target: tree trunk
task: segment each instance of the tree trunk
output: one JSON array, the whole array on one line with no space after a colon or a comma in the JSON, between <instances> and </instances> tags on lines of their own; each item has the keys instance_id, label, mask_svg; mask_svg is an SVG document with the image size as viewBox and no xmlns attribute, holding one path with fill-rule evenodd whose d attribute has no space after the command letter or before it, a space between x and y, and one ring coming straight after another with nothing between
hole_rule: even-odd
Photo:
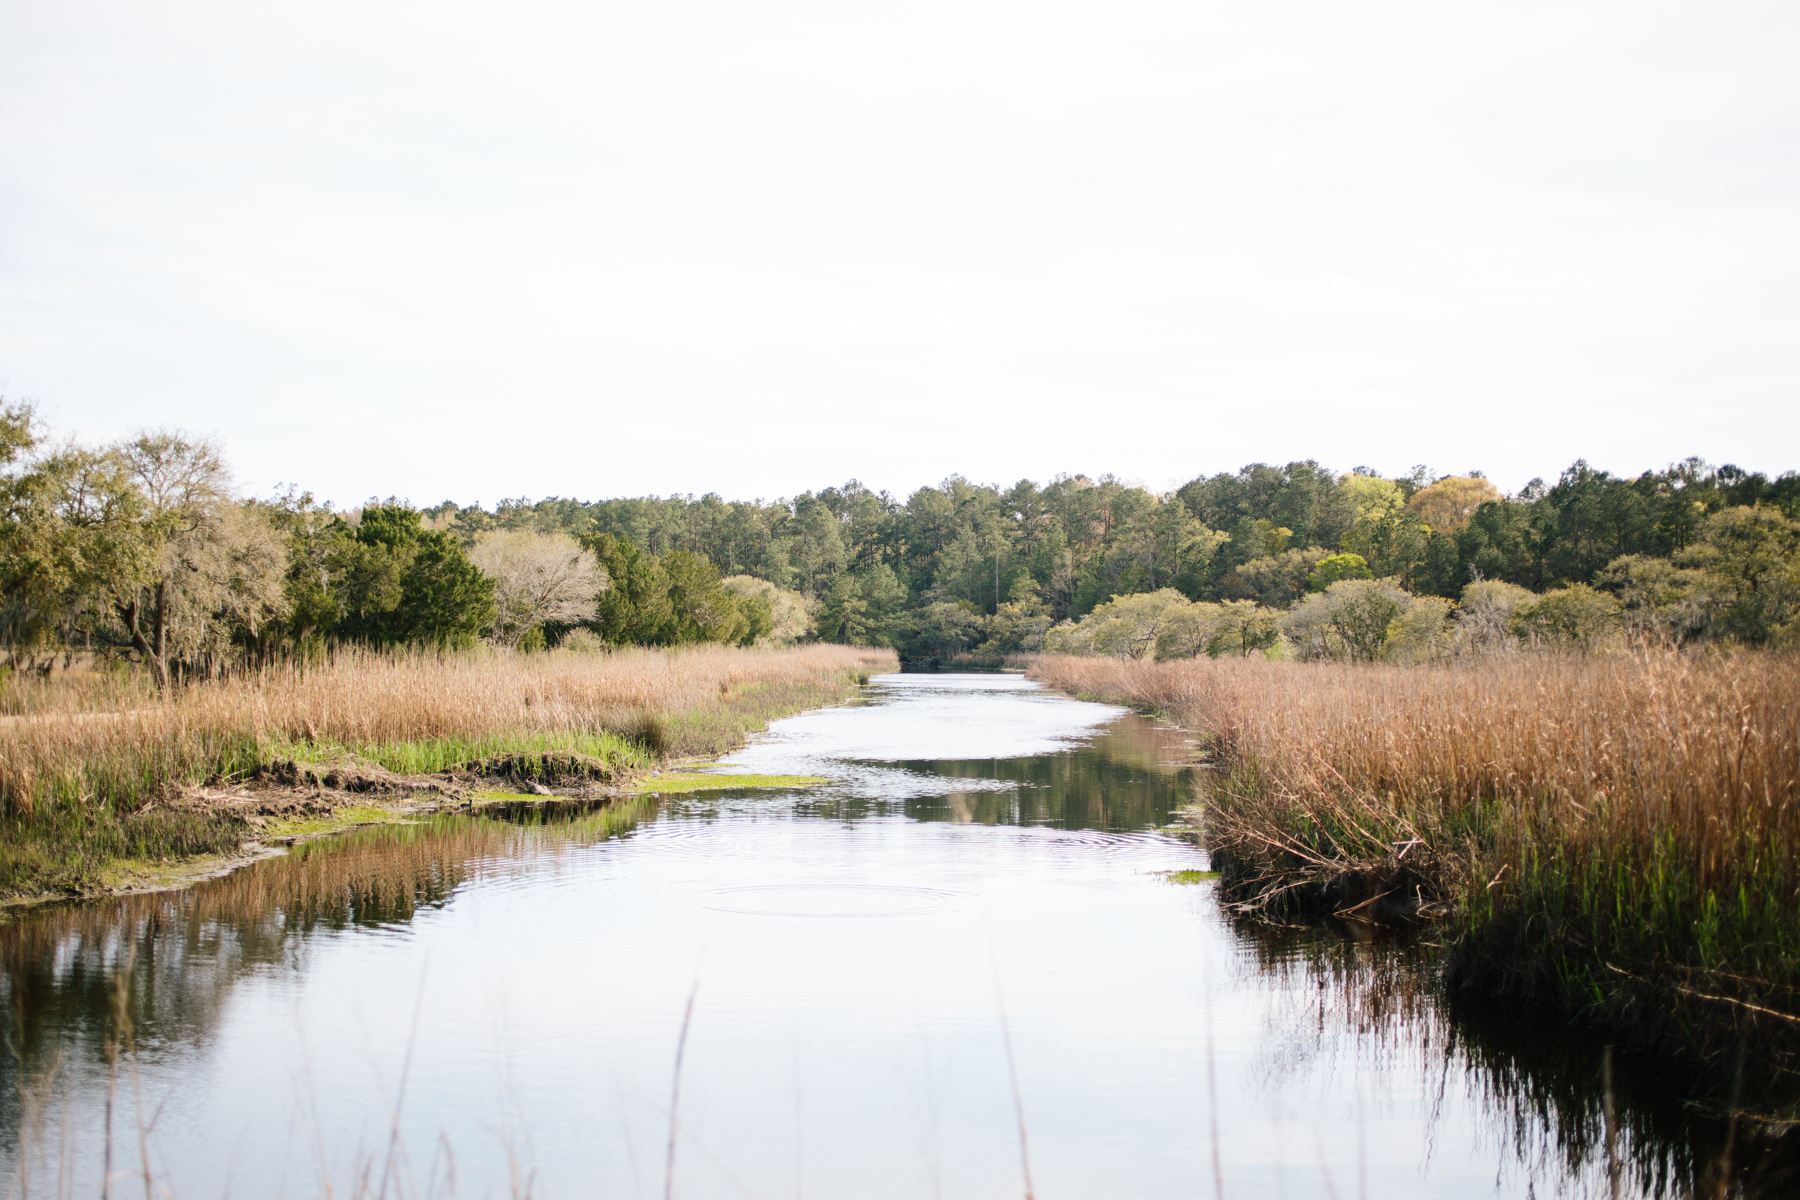
<instances>
[{"instance_id":1,"label":"tree trunk","mask_svg":"<svg viewBox=\"0 0 1800 1200\"><path fill-rule=\"evenodd\" d=\"M167 637L166 600L166 583L159 582L155 589L156 600L152 617L153 627L148 637L142 627L142 591L136 592L124 611L125 623L133 647L143 658L150 671L153 682L159 694L166 690L168 680L166 662Z\"/></svg>"}]
</instances>

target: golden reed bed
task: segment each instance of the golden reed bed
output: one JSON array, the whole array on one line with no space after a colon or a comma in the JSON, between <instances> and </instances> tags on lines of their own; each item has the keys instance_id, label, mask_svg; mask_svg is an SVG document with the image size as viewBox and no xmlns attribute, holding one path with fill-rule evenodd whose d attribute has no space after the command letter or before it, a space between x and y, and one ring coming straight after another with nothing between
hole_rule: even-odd
<instances>
[{"instance_id":1,"label":"golden reed bed","mask_svg":"<svg viewBox=\"0 0 1800 1200\"><path fill-rule=\"evenodd\" d=\"M1204 789L1206 841L1222 872L1227 899L1274 910L1312 904L1355 915L1398 913L1446 920L1453 943L1444 965L1451 983L1530 996L1663 1033L1705 1058L1730 1059L1751 1045L1749 1071L1795 1079L1800 1052L1800 658L1742 652L1705 658L1667 654L1600 659L1526 655L1445 669L1206 659L1163 663L1049 656L1031 668L1033 676L1059 689L1156 708L1209 739L1217 763Z\"/></svg>"},{"instance_id":2,"label":"golden reed bed","mask_svg":"<svg viewBox=\"0 0 1800 1200\"><path fill-rule=\"evenodd\" d=\"M609 654L483 652L470 654L380 653L348 649L317 665L284 667L178 690L159 700L136 677L74 676L65 683L15 685L10 716L0 717L0 803L10 815L25 816L47 803L132 805L154 796L159 788L250 768L292 748L341 748L353 753L394 757L395 769L435 770L451 758L507 746L594 749L630 736L647 718L704 722L709 714L767 693L829 700L868 672L896 667L892 652L831 645L764 650L705 646L675 650L623 650Z\"/></svg>"}]
</instances>

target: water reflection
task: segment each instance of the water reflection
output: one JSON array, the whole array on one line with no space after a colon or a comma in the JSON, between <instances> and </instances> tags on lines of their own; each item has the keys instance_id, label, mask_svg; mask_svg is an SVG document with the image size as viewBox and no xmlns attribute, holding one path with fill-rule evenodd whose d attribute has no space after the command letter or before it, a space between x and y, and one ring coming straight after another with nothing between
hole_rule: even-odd
<instances>
[{"instance_id":1,"label":"water reflection","mask_svg":"<svg viewBox=\"0 0 1800 1200\"><path fill-rule=\"evenodd\" d=\"M1059 829L1136 832L1168 826L1177 809L1193 800L1193 740L1180 730L1130 713L1111 721L1088 741L1060 753L1021 758L966 761L922 759L848 763L860 772L851 786L821 789L814 801L799 808L806 815L854 820L897 812L913 820L1000 825L1041 825ZM882 784L895 775L906 779L906 791L897 798Z\"/></svg>"},{"instance_id":2,"label":"water reflection","mask_svg":"<svg viewBox=\"0 0 1800 1200\"><path fill-rule=\"evenodd\" d=\"M187 890L134 895L102 902L63 904L14 913L0 928L0 995L7 1023L0 1050L0 1154L14 1173L33 1164L20 1151L67 1153L61 1129L53 1139L44 1126L62 1099L98 1083L106 1072L110 1046L129 1042L138 1056L163 1061L205 1044L217 1028L234 987L257 972L302 973L321 938L354 930L404 930L422 910L441 908L460 886L552 869L561 849L621 835L654 811L648 802L630 801L604 809L557 810L538 804L488 810L478 819L446 814L403 825L375 827L301 845L246 869ZM68 1173L39 1160L37 1178L66 1185ZM37 1146L24 1147L35 1127Z\"/></svg>"},{"instance_id":3,"label":"water reflection","mask_svg":"<svg viewBox=\"0 0 1800 1200\"><path fill-rule=\"evenodd\" d=\"M534 1169L536 1194L654 1194L661 1186L669 1067L685 1001L700 980L681 1127L681 1194L989 1195L1017 1191L1017 1130L996 1019L998 988L1008 1007L1041 1196L1210 1193L1215 1160L1229 1195L1614 1195L1792 1195L1795 1180L1777 1147L1684 1107L1664 1064L1608 1054L1595 1040L1530 1012L1449 1007L1430 984L1429 947L1379 938L1365 926L1274 930L1225 917L1205 887L1175 887L1150 872L1197 865L1197 852L1155 832L1191 794L1186 737L1146 719L1035 694L1015 679L933 677L878 690L871 705L797 719L726 769L823 767L840 781L816 792L714 794L594 812L537 807L371 830L305 847L189 891L17 914L0 929L0 979L8 1024L0 1064L0 1144L13 1193L97 1194L109 1037L129 1026L157 1176L179 1194L314 1192L379 1176L387 1131L405 1125L405 1193L444 1195L451 1161L466 1192L505 1192ZM1024 756L940 759L916 751L949 727L960 744L1035 748ZM384 1106L410 1071L406 1121Z\"/></svg>"}]
</instances>

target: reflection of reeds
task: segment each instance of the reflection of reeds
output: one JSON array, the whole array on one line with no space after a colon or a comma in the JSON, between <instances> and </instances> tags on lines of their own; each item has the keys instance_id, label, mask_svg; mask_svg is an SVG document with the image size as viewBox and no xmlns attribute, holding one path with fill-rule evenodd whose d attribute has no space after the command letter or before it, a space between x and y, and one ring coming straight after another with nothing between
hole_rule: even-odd
<instances>
[{"instance_id":1,"label":"reflection of reeds","mask_svg":"<svg viewBox=\"0 0 1800 1200\"><path fill-rule=\"evenodd\" d=\"M1498 1159L1532 1183L1537 1194L1609 1195L1616 1179L1622 1195L1711 1197L1727 1170L1730 1122L1683 1103L1663 1058L1636 1059L1610 1051L1591 1031L1550 1021L1544 1011L1446 996L1432 984L1431 959L1417 943L1356 923L1343 932L1295 929L1239 919L1237 923L1257 984L1285 998L1268 1013L1261 1066L1277 1089L1305 1070L1332 1070L1347 1058L1366 1062L1383 1076L1414 1070L1421 1095L1433 1097L1429 1120L1461 1122L1490 1141ZM1796 1144L1778 1130L1738 1128L1729 1194L1743 1200L1773 1200L1794 1195ZM1460 1091L1474 1112L1446 1118L1442 1105ZM1340 1042L1347 1035L1363 1041L1365 1049L1347 1057Z\"/></svg>"},{"instance_id":2,"label":"reflection of reeds","mask_svg":"<svg viewBox=\"0 0 1800 1200\"><path fill-rule=\"evenodd\" d=\"M632 799L562 817L510 823L483 817L437 816L416 825L379 826L298 846L286 853L184 891L130 895L109 902L47 908L24 914L0 929L0 977L4 977L14 1023L7 1040L14 1066L40 1070L56 1048L55 1030L104 1029L114 994L110 981L122 971L131 977L132 1008L124 1015L142 1039L171 1040L195 1037L213 1024L225 997L244 972L266 965L285 965L314 930L407 923L419 909L443 905L457 888L478 877L544 869L544 858L629 831L654 809L653 800Z\"/></svg>"},{"instance_id":3,"label":"reflection of reeds","mask_svg":"<svg viewBox=\"0 0 1800 1200\"><path fill-rule=\"evenodd\" d=\"M1759 1046L1766 1075L1794 1078L1800 1057L1800 667L1792 657L1747 654L1713 661L1666 655L1597 661L1547 657L1440 670L1212 660L1170 664L1047 657L1033 673L1058 688L1160 708L1210 739L1218 767L1208 788L1206 834L1234 900L1257 902L1284 895L1347 908L1380 898L1385 910L1444 907L1457 933L1456 979L1482 989L1535 996L1609 1017L1729 1066L1742 1039Z\"/></svg>"},{"instance_id":4,"label":"reflection of reeds","mask_svg":"<svg viewBox=\"0 0 1800 1200\"><path fill-rule=\"evenodd\" d=\"M419 909L443 905L457 889L478 878L541 870L568 847L586 845L630 831L656 808L653 799L629 799L601 807L540 807L520 812L518 821L495 820L492 815L431 817L416 825L379 826L295 847L287 853L185 891L130 895L105 903L45 908L20 915L0 929L0 979L14 1024L6 1032L0 1075L16 1093L5 1100L19 1111L17 1177L29 1189L33 1171L52 1186L74 1179L75 1164L96 1148L79 1144L79 1113L64 1112L60 1134L50 1129L53 1097L71 1098L90 1067L103 1071L109 1093L120 1069L133 1070L133 1044L201 1040L215 1027L233 986L253 970L293 966L313 931L407 923Z\"/></svg>"}]
</instances>

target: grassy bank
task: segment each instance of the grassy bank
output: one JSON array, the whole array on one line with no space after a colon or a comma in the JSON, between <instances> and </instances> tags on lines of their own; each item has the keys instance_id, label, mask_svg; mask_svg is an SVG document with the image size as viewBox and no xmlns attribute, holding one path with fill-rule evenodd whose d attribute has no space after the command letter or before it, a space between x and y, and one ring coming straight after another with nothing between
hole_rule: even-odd
<instances>
[{"instance_id":1,"label":"grassy bank","mask_svg":"<svg viewBox=\"0 0 1800 1200\"><path fill-rule=\"evenodd\" d=\"M1031 674L1062 690L1158 709L1206 737L1215 767L1205 790L1205 834L1227 901L1248 909L1325 912L1438 922L1444 934L1443 974L1450 987L1540 1001L1692 1057L1728 1090L1737 1079L1793 1104L1800 1099L1800 660L1746 653L1712 659L1660 656L1597 660L1537 656L1448 669L1204 660L1163 663L1049 657Z\"/></svg>"},{"instance_id":2,"label":"grassy bank","mask_svg":"<svg viewBox=\"0 0 1800 1200\"><path fill-rule=\"evenodd\" d=\"M240 816L180 801L195 788L242 783L279 761L346 765L341 770L423 777L513 755L576 761L599 784L619 784L665 761L722 754L776 717L837 701L873 672L894 668L892 652L820 645L778 651L709 646L667 651L633 650L604 655L557 653L386 654L346 649L320 665L289 666L156 696L144 678L128 673L70 673L46 682L15 680L0 701L0 896L92 890L120 860L153 860L232 852L250 831Z\"/></svg>"}]
</instances>

